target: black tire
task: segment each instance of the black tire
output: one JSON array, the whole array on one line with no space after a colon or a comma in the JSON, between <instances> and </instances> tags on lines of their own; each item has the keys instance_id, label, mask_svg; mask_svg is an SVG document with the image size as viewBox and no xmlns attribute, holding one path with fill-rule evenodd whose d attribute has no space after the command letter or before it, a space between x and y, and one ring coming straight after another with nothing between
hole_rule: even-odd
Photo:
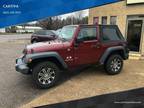
<instances>
[{"instance_id":1,"label":"black tire","mask_svg":"<svg viewBox=\"0 0 144 108\"><path fill-rule=\"evenodd\" d=\"M36 40L32 40L31 44L32 43L33 44L39 42Z\"/></svg>"},{"instance_id":2,"label":"black tire","mask_svg":"<svg viewBox=\"0 0 144 108\"><path fill-rule=\"evenodd\" d=\"M56 64L55 64L51 62L43 62L41 63L40 63L33 68L33 74L32 72L33 79L36 84L39 88L50 88L50 87L55 85L58 81L60 77L60 71ZM51 73L50 71L51 68ZM44 70L45 68L45 72ZM49 72L48 70L49 68Z\"/></svg>"},{"instance_id":3,"label":"black tire","mask_svg":"<svg viewBox=\"0 0 144 108\"><path fill-rule=\"evenodd\" d=\"M121 56L117 54L113 54L115 55L111 55L107 60L104 65L105 71L108 73L106 74L112 75L119 74L121 71L123 67L123 60Z\"/></svg>"}]
</instances>

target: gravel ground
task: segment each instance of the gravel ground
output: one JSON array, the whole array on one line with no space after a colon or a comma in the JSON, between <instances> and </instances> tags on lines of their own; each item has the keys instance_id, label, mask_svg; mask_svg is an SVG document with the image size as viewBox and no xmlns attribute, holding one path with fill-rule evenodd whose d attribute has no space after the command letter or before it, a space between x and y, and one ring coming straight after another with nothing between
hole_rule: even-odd
<instances>
[{"instance_id":1,"label":"gravel ground","mask_svg":"<svg viewBox=\"0 0 144 108\"><path fill-rule=\"evenodd\" d=\"M143 87L144 87L144 72L143 74L144 61L136 60L129 60L125 62L124 68L121 74L113 76L106 75L103 71L103 69L94 67L87 68L83 70L78 70L70 73L64 74L63 75L62 79L59 85L50 89L45 90L41 90L36 87L35 86L31 79L31 76L22 75L21 73L16 72L14 67L15 65L15 59L20 56L23 49L26 44L28 44L28 41L22 40L15 40L17 41L5 42L0 43L0 58L1 56L0 63L0 108L14 108L26 104L24 107L38 106L39 105L54 103L69 100L87 97L103 94L113 92L119 91L136 88Z\"/></svg>"},{"instance_id":2,"label":"gravel ground","mask_svg":"<svg viewBox=\"0 0 144 108\"><path fill-rule=\"evenodd\" d=\"M14 42L10 42L0 43L0 79L0 108L14 108L20 105L22 104L20 103L24 103L29 101L42 93L44 93L44 90L40 90L38 89L34 86L30 76L22 75L22 74L15 71L15 59L21 55L22 50L27 42L23 41L12 41Z\"/></svg>"},{"instance_id":3,"label":"gravel ground","mask_svg":"<svg viewBox=\"0 0 144 108\"><path fill-rule=\"evenodd\" d=\"M88 68L81 72L77 72L80 74L74 75L74 76L70 78L62 84L56 87L51 89L44 94L37 98L36 98L27 104L22 106L22 108L29 108L38 106L45 105L62 102L78 99L85 98L98 95L116 92L128 90L138 88L144 87L144 73L143 69L144 65L144 61L136 60L128 60L127 62L126 60L122 73L118 74L119 75L110 76L104 73L103 70L103 69L95 67Z\"/></svg>"},{"instance_id":4,"label":"gravel ground","mask_svg":"<svg viewBox=\"0 0 144 108\"><path fill-rule=\"evenodd\" d=\"M21 40L30 39L31 35L32 34L11 34L7 35L9 34L5 35L0 34L0 42L4 42L16 40Z\"/></svg>"}]
</instances>

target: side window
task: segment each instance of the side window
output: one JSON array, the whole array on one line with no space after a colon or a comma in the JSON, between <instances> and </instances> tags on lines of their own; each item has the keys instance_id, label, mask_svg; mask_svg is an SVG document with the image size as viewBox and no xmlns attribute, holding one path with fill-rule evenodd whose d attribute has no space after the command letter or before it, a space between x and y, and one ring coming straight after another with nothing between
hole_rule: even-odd
<instances>
[{"instance_id":1,"label":"side window","mask_svg":"<svg viewBox=\"0 0 144 108\"><path fill-rule=\"evenodd\" d=\"M121 37L117 29L115 28L117 27L102 27L102 41L106 42L104 41L110 41L121 40Z\"/></svg>"},{"instance_id":2,"label":"side window","mask_svg":"<svg viewBox=\"0 0 144 108\"><path fill-rule=\"evenodd\" d=\"M85 41L92 40L96 40L96 27L84 27L86 28L81 28L81 30L80 31L77 39L81 39Z\"/></svg>"},{"instance_id":3,"label":"side window","mask_svg":"<svg viewBox=\"0 0 144 108\"><path fill-rule=\"evenodd\" d=\"M47 31L46 34L47 35L53 35L55 34L51 31Z\"/></svg>"}]
</instances>

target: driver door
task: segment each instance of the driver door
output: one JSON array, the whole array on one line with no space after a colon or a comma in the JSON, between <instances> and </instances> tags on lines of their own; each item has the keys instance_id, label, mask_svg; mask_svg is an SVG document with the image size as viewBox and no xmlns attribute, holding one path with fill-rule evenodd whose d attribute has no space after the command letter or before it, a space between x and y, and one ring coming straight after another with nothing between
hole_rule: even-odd
<instances>
[{"instance_id":1,"label":"driver door","mask_svg":"<svg viewBox=\"0 0 144 108\"><path fill-rule=\"evenodd\" d=\"M98 51L100 49L100 45L97 39L97 28L95 27L84 27L82 28L81 28L75 43L74 53L75 57L75 64L78 65L90 64L95 63L98 61L100 55Z\"/></svg>"}]
</instances>

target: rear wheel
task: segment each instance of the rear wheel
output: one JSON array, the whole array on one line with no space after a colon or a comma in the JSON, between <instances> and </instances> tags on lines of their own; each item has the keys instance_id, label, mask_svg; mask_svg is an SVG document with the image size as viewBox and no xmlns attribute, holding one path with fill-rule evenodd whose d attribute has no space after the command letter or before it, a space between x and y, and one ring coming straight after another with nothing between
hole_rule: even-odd
<instances>
[{"instance_id":1,"label":"rear wheel","mask_svg":"<svg viewBox=\"0 0 144 108\"><path fill-rule=\"evenodd\" d=\"M105 69L108 74L113 75L120 73L123 67L123 60L121 56L117 54L113 55L111 55L105 63L104 66Z\"/></svg>"},{"instance_id":2,"label":"rear wheel","mask_svg":"<svg viewBox=\"0 0 144 108\"><path fill-rule=\"evenodd\" d=\"M54 63L50 62L43 62L41 63L40 63L34 67L33 72L33 78L38 87L43 88L48 88L55 85L58 81L60 76L60 71L59 69Z\"/></svg>"}]
</instances>

